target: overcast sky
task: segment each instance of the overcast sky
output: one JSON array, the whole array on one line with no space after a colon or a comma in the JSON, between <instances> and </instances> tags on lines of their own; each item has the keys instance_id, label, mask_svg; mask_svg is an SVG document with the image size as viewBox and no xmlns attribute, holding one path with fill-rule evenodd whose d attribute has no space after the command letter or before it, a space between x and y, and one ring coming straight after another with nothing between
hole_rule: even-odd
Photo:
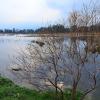
<instances>
[{"instance_id":1,"label":"overcast sky","mask_svg":"<svg viewBox=\"0 0 100 100\"><path fill-rule=\"evenodd\" d=\"M83 1L81 0L0 0L0 28L11 28L15 27L16 28L34 28L32 29L42 26L44 26L55 23L59 23L61 20L62 19L66 19L68 14L72 9L76 9L80 8L81 4L79 3Z\"/></svg>"}]
</instances>

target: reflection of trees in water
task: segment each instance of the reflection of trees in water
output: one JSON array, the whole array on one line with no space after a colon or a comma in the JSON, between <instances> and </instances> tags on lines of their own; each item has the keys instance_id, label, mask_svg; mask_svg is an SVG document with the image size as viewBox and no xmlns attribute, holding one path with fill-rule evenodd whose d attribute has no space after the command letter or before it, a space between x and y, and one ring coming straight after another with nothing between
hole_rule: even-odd
<instances>
[{"instance_id":1,"label":"reflection of trees in water","mask_svg":"<svg viewBox=\"0 0 100 100\"><path fill-rule=\"evenodd\" d=\"M87 46L86 44L85 46L86 51L88 48L88 52L97 53L95 52L100 53L100 38L99 40L100 37L95 35L91 35L89 36L85 36L75 37L71 37L72 42L73 41L77 40L86 42ZM74 41L74 43L75 43L75 42Z\"/></svg>"},{"instance_id":2,"label":"reflection of trees in water","mask_svg":"<svg viewBox=\"0 0 100 100\"><path fill-rule=\"evenodd\" d=\"M95 36L91 35L93 36L88 36L86 39L87 47L85 47L90 49L88 49L89 51L90 52L95 53L97 53L95 52L100 53L100 40L98 36Z\"/></svg>"}]
</instances>

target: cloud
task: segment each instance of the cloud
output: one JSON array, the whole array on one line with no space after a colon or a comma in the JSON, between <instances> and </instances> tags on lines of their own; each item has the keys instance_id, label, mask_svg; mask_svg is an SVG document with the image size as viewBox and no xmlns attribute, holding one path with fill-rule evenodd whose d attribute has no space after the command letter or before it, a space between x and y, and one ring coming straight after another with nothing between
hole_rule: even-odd
<instances>
[{"instance_id":1,"label":"cloud","mask_svg":"<svg viewBox=\"0 0 100 100\"><path fill-rule=\"evenodd\" d=\"M61 17L62 13L60 9L53 8L49 6L48 2L47 1L49 0L0 0L0 23L19 23L28 22L41 23L45 21L53 21L59 19Z\"/></svg>"},{"instance_id":2,"label":"cloud","mask_svg":"<svg viewBox=\"0 0 100 100\"><path fill-rule=\"evenodd\" d=\"M63 20L62 19L66 20L69 13L69 12L73 10L73 8L75 9L79 9L80 6L81 8L81 3L79 3L83 1L83 0L0 0L0 28L13 28L11 27L20 28L31 28L29 27L34 28L34 27L36 28L40 26L45 26L56 23L63 22ZM84 0L84 2L86 2L86 4L88 0ZM64 22L65 24L66 22L66 21Z\"/></svg>"}]
</instances>

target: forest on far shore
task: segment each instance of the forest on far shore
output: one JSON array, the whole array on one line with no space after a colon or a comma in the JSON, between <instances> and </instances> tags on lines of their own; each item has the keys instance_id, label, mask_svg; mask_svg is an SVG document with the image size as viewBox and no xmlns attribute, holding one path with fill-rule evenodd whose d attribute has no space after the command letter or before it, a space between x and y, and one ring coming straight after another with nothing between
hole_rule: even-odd
<instances>
[{"instance_id":1,"label":"forest on far shore","mask_svg":"<svg viewBox=\"0 0 100 100\"><path fill-rule=\"evenodd\" d=\"M41 33L45 33L43 34L50 33L63 33L78 32L98 32L99 34L100 30L100 23L97 23L99 24L88 26L89 27L85 26L77 27L78 26L74 25L70 27L65 27L65 26L61 24L51 25L47 27L41 27L35 30L31 29L19 29L21 30L17 29L13 28L14 29L3 29L5 30L0 29L0 33L2 34L3 32L3 34L7 33L11 34L16 33L28 34L29 33L38 33L36 34Z\"/></svg>"}]
</instances>

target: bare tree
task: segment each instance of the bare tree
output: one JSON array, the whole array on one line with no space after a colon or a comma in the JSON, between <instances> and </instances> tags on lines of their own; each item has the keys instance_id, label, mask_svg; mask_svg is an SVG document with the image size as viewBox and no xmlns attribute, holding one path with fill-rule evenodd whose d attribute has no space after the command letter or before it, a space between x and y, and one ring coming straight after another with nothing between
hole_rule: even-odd
<instances>
[{"instance_id":1,"label":"bare tree","mask_svg":"<svg viewBox=\"0 0 100 100\"><path fill-rule=\"evenodd\" d=\"M86 74L87 81L86 79L87 85L87 89L83 92L83 96L80 98L83 100L85 96L95 89L97 86L97 79L99 71L98 69L99 65L98 66L97 61L98 53L96 53L96 45L93 39L94 39L94 29L93 28L91 32L93 33L89 38L85 36L86 40L84 44L83 43L84 47L81 49L79 44L77 40L79 38L76 36L77 39L73 39L72 38L71 43L69 47L68 46L69 50L67 53L69 57L67 60L68 61L72 64L70 65L69 63L69 67L66 67L67 72L68 71L72 78L72 100L75 100L78 87L82 79L83 80L84 80L83 77ZM82 11L74 11L69 15L69 19L70 27L72 27L72 25L76 26L74 32L79 32L78 27L80 30L82 26L84 28L81 31L82 33L87 32L89 31L89 26L90 27L94 28L93 24L94 25L96 25L98 22L98 18L100 15L97 14L98 10L98 4L92 0L89 0L91 1L87 4L83 3L83 7ZM88 69L90 65L91 67L92 68ZM64 61L65 62L66 62L66 57ZM84 46L85 47L87 48L85 50ZM92 54L93 52L95 54ZM91 51L92 53L90 53ZM91 62L90 60L91 58ZM66 64L65 66L67 66ZM90 41L91 40L93 41ZM89 66L86 66L87 65Z\"/></svg>"},{"instance_id":2,"label":"bare tree","mask_svg":"<svg viewBox=\"0 0 100 100\"><path fill-rule=\"evenodd\" d=\"M78 24L79 16L80 16L79 12L74 10L75 11L73 11L70 13L68 18L70 26L71 26L71 30L75 32L77 31Z\"/></svg>"},{"instance_id":3,"label":"bare tree","mask_svg":"<svg viewBox=\"0 0 100 100\"><path fill-rule=\"evenodd\" d=\"M69 74L71 78L72 90L72 100L76 100L77 91L78 91L77 89L84 84L88 87L84 87L84 89L82 91L85 91L81 93L83 93L83 97L82 95L81 100L83 100L85 96L94 90L98 86L97 81L99 79L98 76L100 74L98 68L99 70L99 65L97 61L98 53L95 52L94 54L90 52L89 51L90 45L88 45L90 41L86 41L80 44L80 41L76 38L77 39L73 38L72 38L70 42L70 44L71 45L67 46L67 51L65 51L67 54L67 58L65 57L62 59L64 60L63 63L65 67L65 73L67 74L66 76ZM93 45L95 44L91 45L92 46L92 50L95 46ZM87 49L84 48L87 47ZM69 63L64 63L67 62ZM66 72L67 70L67 73Z\"/></svg>"},{"instance_id":4,"label":"bare tree","mask_svg":"<svg viewBox=\"0 0 100 100\"><path fill-rule=\"evenodd\" d=\"M20 52L20 57L17 58L17 62L18 61L16 64L22 69L20 73L19 71L18 74L20 74L21 73L22 77L27 79L32 85L36 87L36 89L42 90L46 89L45 90L50 88L52 88L50 87L55 88L56 94L56 98L59 97L58 92L58 90L61 94L61 98L60 100L62 99L63 100L63 89L59 86L61 86L64 84L60 82L63 82L62 77L62 73L63 71L61 63L60 65L61 59L63 48L63 44L62 46L63 40L64 39L59 39L60 37L59 38L55 37L42 37L42 43L46 44L42 46L41 46L38 44L31 43L27 48L27 49L26 53L25 51L21 53Z\"/></svg>"},{"instance_id":5,"label":"bare tree","mask_svg":"<svg viewBox=\"0 0 100 100\"><path fill-rule=\"evenodd\" d=\"M70 27L72 28L73 32L79 32L80 28L81 30L81 32L87 32L91 30L93 34L94 28L94 26L99 23L100 19L100 13L98 9L100 9L100 5L99 7L100 3L98 2L97 4L97 0L89 0L89 1L86 5L85 1L83 4L82 9L77 11L78 10L75 10L70 13L68 18ZM91 29L88 28L91 27ZM96 32L96 29L95 30Z\"/></svg>"},{"instance_id":6,"label":"bare tree","mask_svg":"<svg viewBox=\"0 0 100 100\"><path fill-rule=\"evenodd\" d=\"M97 83L99 71L99 66L97 61L96 60L98 56L98 53L93 54L89 49L90 45L89 46L89 41L83 41L80 45L80 40L77 39L79 38L71 38L68 40L67 40L62 37L57 37L51 36L53 37L42 37L42 40L38 40L41 41L45 44L41 47L40 45L32 43L28 46L27 51L25 51L19 55L21 56L16 59L18 60L17 65L20 66L21 70L18 74L21 74L23 78L24 78L30 81L28 82L38 89L41 90L46 90L54 88L55 90L56 95L56 99L64 100L64 90L58 85L62 82L65 88L67 88L68 84L68 82L71 87L71 94L72 100L76 100L78 88L82 86L80 85L86 84L86 87L84 87L81 98L81 100L83 100L85 96L91 92L96 88L98 84ZM57 98L59 93L61 93L61 97Z\"/></svg>"}]
</instances>

